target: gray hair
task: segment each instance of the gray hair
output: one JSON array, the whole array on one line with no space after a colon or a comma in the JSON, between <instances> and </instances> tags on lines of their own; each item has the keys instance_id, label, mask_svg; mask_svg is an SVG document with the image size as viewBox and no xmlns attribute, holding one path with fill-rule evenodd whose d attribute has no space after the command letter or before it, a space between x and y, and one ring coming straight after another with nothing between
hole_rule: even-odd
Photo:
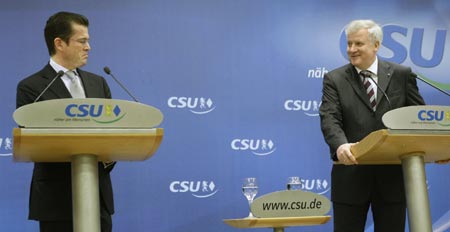
<instances>
[{"instance_id":1,"label":"gray hair","mask_svg":"<svg viewBox=\"0 0 450 232\"><path fill-rule=\"evenodd\" d=\"M369 33L369 39L374 43L379 42L381 45L383 38L383 32L380 26L372 20L355 20L351 22L350 22L347 27L345 31L346 35L352 34L357 32L362 29L367 29Z\"/></svg>"}]
</instances>

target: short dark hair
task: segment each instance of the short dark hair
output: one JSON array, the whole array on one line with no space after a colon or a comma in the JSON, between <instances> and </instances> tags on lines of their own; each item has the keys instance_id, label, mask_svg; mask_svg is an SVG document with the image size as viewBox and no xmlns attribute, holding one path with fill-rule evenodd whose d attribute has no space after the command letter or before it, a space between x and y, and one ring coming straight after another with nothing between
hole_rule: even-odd
<instances>
[{"instance_id":1,"label":"short dark hair","mask_svg":"<svg viewBox=\"0 0 450 232\"><path fill-rule=\"evenodd\" d=\"M54 43L54 39L59 37L60 38L67 43L69 43L69 40L73 32L72 29L72 23L76 24L81 25L88 27L89 23L88 19L84 16L76 13L66 12L59 12L51 16L50 16L46 23L44 31L45 39L50 56L55 55L56 51Z\"/></svg>"}]
</instances>

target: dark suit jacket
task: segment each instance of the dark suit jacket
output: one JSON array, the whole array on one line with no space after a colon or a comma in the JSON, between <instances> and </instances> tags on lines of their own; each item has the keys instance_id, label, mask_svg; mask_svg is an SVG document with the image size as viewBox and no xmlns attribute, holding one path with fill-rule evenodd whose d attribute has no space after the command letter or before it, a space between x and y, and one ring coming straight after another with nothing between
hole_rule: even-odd
<instances>
[{"instance_id":1,"label":"dark suit jacket","mask_svg":"<svg viewBox=\"0 0 450 232\"><path fill-rule=\"evenodd\" d=\"M71 181L71 167L70 163L35 163L33 173L30 190L29 219L44 221L65 220L72 220L72 204ZM43 69L19 82L17 89L16 104L18 108L24 105L32 103L36 98L49 83L56 74L55 70L48 64ZM78 69L77 71L85 88L86 97L91 98L111 98L110 90L104 78L88 72ZM112 186L109 173L113 167L104 168L102 163L99 163L98 169L99 173L99 182L100 200L102 204L110 214L114 213ZM71 98L70 94L60 77L53 84L41 97L39 101L62 98Z\"/></svg>"},{"instance_id":2,"label":"dark suit jacket","mask_svg":"<svg viewBox=\"0 0 450 232\"><path fill-rule=\"evenodd\" d=\"M385 128L381 119L384 113L390 110L411 105L421 105L425 103L418 91L416 80L410 68L378 59L378 85L387 94L391 104L387 100L379 88L377 95L377 108L375 113L371 109L368 97L357 72L353 65L348 64L326 74L323 81L323 95L320 109L321 127L325 140L329 146L332 159L337 161L336 150L341 144L358 142L370 133L377 130ZM401 202L405 201L402 170L400 165L355 165L349 166L334 164L332 171L332 200L336 202L360 204L368 202L370 197L380 197L386 201Z\"/></svg>"}]
</instances>

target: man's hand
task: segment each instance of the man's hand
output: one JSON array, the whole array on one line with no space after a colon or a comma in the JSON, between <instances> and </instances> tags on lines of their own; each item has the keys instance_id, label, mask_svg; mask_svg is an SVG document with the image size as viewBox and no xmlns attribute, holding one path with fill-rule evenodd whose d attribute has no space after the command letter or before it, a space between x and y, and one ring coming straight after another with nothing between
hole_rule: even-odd
<instances>
[{"instance_id":1,"label":"man's hand","mask_svg":"<svg viewBox=\"0 0 450 232\"><path fill-rule=\"evenodd\" d=\"M336 152L337 157L340 163L347 165L351 165L358 164L357 160L356 159L353 155L350 150L351 146L355 145L357 143L348 143L340 145Z\"/></svg>"},{"instance_id":2,"label":"man's hand","mask_svg":"<svg viewBox=\"0 0 450 232\"><path fill-rule=\"evenodd\" d=\"M448 160L443 160L435 161L435 163L440 164L446 164L450 163L450 159L446 159Z\"/></svg>"}]
</instances>

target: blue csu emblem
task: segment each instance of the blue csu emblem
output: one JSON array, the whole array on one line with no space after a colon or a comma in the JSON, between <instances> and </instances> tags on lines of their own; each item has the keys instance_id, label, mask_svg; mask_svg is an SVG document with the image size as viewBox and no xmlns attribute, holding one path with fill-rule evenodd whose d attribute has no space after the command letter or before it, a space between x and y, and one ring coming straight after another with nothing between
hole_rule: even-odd
<instances>
[{"instance_id":1,"label":"blue csu emblem","mask_svg":"<svg viewBox=\"0 0 450 232\"><path fill-rule=\"evenodd\" d=\"M450 111L446 111L428 110L420 110L418 113L418 119L421 121L433 121L442 126L450 126Z\"/></svg>"},{"instance_id":2,"label":"blue csu emblem","mask_svg":"<svg viewBox=\"0 0 450 232\"><path fill-rule=\"evenodd\" d=\"M66 107L65 112L66 116L72 118L85 119L90 118L94 121L98 123L104 123L102 124L112 123L116 122L122 119L127 113L123 113L121 116L122 111L118 105L112 106L114 105L109 105L79 104L81 105L75 104L70 104Z\"/></svg>"}]
</instances>

